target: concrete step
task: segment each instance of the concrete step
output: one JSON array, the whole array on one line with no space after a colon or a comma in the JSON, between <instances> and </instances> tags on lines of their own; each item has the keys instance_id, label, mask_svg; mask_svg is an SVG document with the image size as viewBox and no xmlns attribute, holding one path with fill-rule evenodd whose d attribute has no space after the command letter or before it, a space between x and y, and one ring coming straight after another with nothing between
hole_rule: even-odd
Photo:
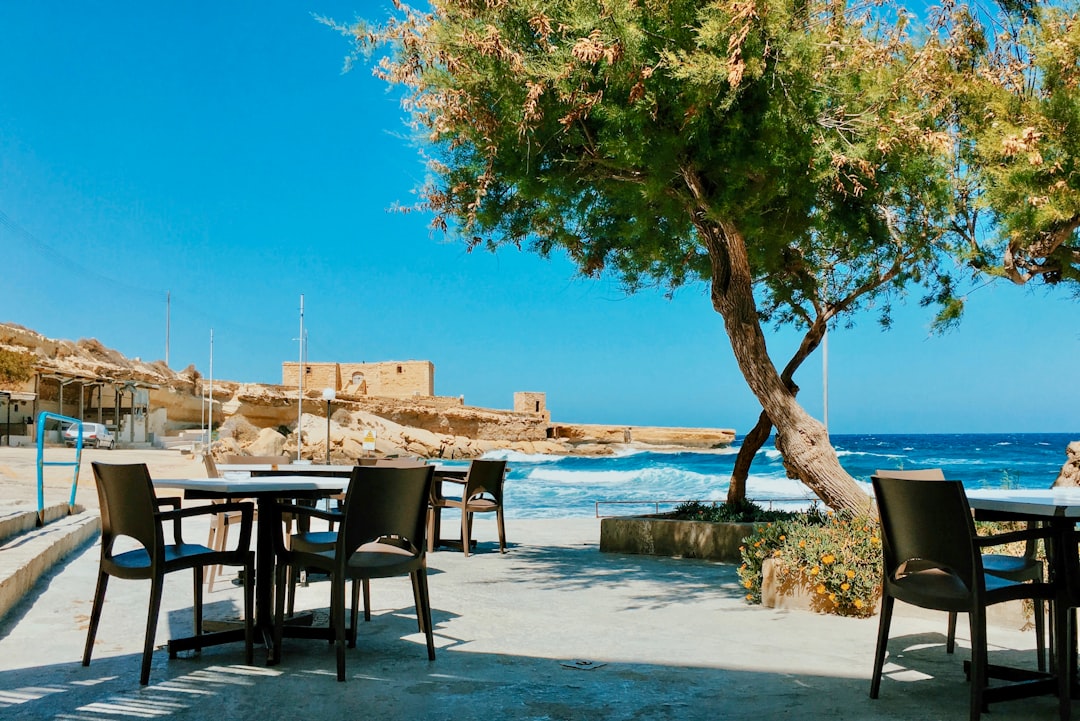
<instances>
[{"instance_id":1,"label":"concrete step","mask_svg":"<svg viewBox=\"0 0 1080 721\"><path fill-rule=\"evenodd\" d=\"M20 599L32 589L37 580L53 566L98 535L100 531L100 514L96 511L87 511L76 505L74 514L68 515L66 503L46 508L46 525L38 529L36 510L17 509L0 511L0 584L0 617L4 616Z\"/></svg>"}]
</instances>

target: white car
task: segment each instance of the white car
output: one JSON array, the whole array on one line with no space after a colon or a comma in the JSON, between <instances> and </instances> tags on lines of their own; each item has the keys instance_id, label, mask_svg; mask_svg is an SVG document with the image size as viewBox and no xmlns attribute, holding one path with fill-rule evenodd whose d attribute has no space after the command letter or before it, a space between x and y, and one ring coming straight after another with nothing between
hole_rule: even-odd
<instances>
[{"instance_id":1,"label":"white car","mask_svg":"<svg viewBox=\"0 0 1080 721\"><path fill-rule=\"evenodd\" d=\"M82 426L82 443L84 447L104 448L113 449L116 444L116 439L104 424L84 422ZM70 424L62 431L65 444L70 447L76 445L78 437L78 424Z\"/></svg>"}]
</instances>

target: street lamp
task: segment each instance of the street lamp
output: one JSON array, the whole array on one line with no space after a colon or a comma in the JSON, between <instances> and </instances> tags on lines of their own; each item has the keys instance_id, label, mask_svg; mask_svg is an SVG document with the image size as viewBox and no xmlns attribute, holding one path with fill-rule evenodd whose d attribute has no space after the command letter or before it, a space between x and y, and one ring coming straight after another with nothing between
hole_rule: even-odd
<instances>
[{"instance_id":1,"label":"street lamp","mask_svg":"<svg viewBox=\"0 0 1080 721\"><path fill-rule=\"evenodd\" d=\"M336 397L336 391L332 388L325 388L322 393L322 397L326 400L327 408L326 413L327 423L326 446L326 464L330 466L330 429L331 403Z\"/></svg>"}]
</instances>

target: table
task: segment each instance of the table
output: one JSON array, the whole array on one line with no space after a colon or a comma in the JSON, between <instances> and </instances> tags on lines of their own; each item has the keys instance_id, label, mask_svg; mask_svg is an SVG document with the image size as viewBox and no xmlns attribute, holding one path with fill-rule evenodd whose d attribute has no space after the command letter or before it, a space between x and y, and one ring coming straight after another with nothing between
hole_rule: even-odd
<instances>
[{"instance_id":1,"label":"table","mask_svg":"<svg viewBox=\"0 0 1080 721\"><path fill-rule=\"evenodd\" d=\"M976 513L976 518L991 516L1013 520L1042 522L1050 529L1051 547L1047 553L1050 578L1057 586L1052 619L1065 612L1068 626L1072 625L1072 614L1067 610L1074 601L1069 590L1075 588L1080 580L1080 554L1069 552L1069 535L1073 533L1080 518L1080 492L1073 490L1033 490L977 489L966 492L970 506ZM1054 659L1058 657L1059 651L1064 652L1068 660L1068 675L1073 696L1077 696L1077 645L1075 628L1068 628L1067 633L1052 633Z\"/></svg>"},{"instance_id":2,"label":"table","mask_svg":"<svg viewBox=\"0 0 1080 721\"><path fill-rule=\"evenodd\" d=\"M354 466L305 464L285 465L276 468L266 465L229 464L220 466L221 478L171 479L157 479L153 481L155 488L183 490L186 498L205 499L255 498L258 508L259 521L256 530L255 617L256 631L262 635L267 651L267 665L277 664L276 650L273 646L273 599L275 556L275 534L281 533L281 521L277 502L279 498L316 499L342 493L347 487ZM467 469L436 466L436 480L463 482ZM197 648L195 639L180 639L175 645L170 641L170 653ZM244 638L242 628L234 632L222 632L221 643Z\"/></svg>"},{"instance_id":3,"label":"table","mask_svg":"<svg viewBox=\"0 0 1080 721\"><path fill-rule=\"evenodd\" d=\"M280 515L277 504L277 498L317 498L342 492L348 485L348 477L299 474L238 477L230 473L228 477L188 479L157 479L153 481L155 489L183 490L187 498L211 499L256 498L260 520L256 530L255 622L257 632L261 633L267 649L267 664L272 665L277 662L276 650L273 646L273 593L275 557L275 534L281 534ZM170 653L197 648L197 639L182 639L174 646L170 641ZM237 629L237 639L232 639L227 631L222 636L222 642L244 638L242 629Z\"/></svg>"}]
</instances>

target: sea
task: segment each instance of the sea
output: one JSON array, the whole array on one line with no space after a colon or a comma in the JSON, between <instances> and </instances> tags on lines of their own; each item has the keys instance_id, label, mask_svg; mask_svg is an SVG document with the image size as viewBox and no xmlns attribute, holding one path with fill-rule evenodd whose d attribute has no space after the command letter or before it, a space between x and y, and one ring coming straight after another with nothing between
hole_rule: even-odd
<instances>
[{"instance_id":1,"label":"sea","mask_svg":"<svg viewBox=\"0 0 1080 721\"><path fill-rule=\"evenodd\" d=\"M741 438L732 444L722 449L657 451L626 448L610 456L560 456L499 452L486 455L490 458L506 458L509 470L504 491L507 518L565 518L628 515L669 510L682 501L723 502ZM831 439L844 469L869 490L870 476L877 468L943 468L947 478L962 480L967 488L1049 488L1066 460L1065 449L1070 442L1080 440L1080 433L1016 434L871 434L833 435ZM756 455L747 483L747 496L767 508L805 508L813 502L813 494L801 483L787 478L778 452L770 440Z\"/></svg>"}]
</instances>

